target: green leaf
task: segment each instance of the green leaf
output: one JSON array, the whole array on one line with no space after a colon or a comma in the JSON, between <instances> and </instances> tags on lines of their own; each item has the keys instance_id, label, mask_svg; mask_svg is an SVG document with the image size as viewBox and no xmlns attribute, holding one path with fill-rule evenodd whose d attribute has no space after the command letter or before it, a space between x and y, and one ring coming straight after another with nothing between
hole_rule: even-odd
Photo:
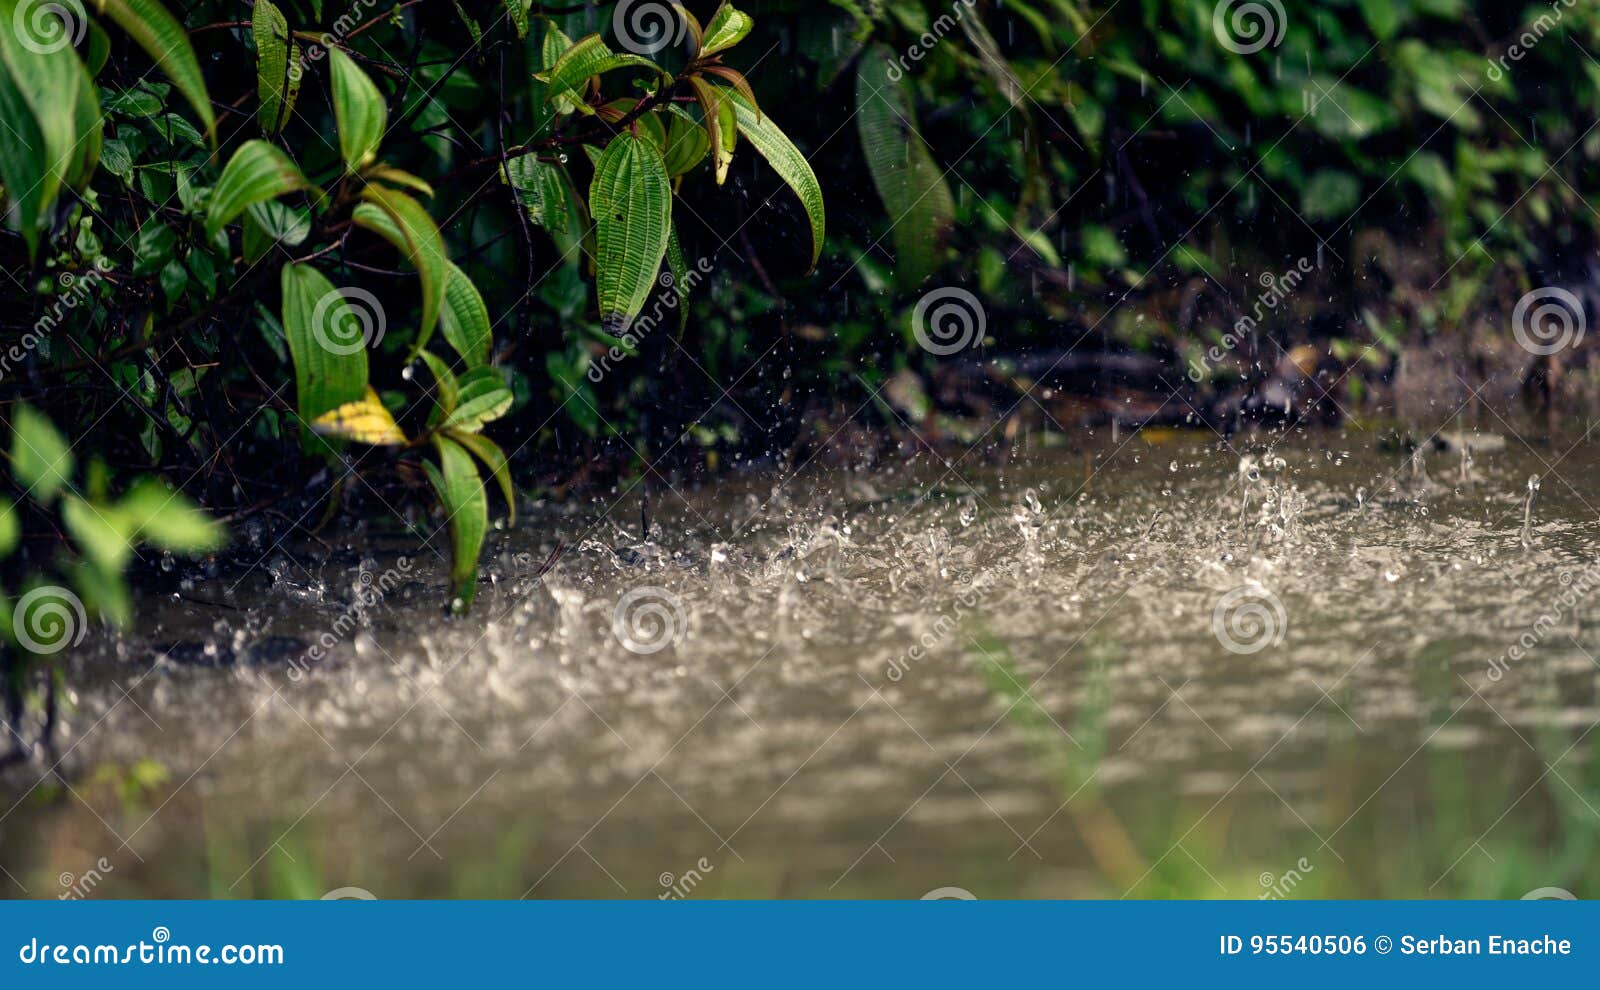
<instances>
[{"instance_id":1,"label":"green leaf","mask_svg":"<svg viewBox=\"0 0 1600 990\"><path fill-rule=\"evenodd\" d=\"M447 263L448 269L444 300L440 315L441 330L446 340L470 368L488 364L490 356L492 339L491 323L484 300L468 276L453 263Z\"/></svg>"},{"instance_id":2,"label":"green leaf","mask_svg":"<svg viewBox=\"0 0 1600 990\"><path fill-rule=\"evenodd\" d=\"M460 400L460 388L459 381L445 361L429 351L420 351L419 356L430 369L436 384L436 397L438 408L438 421L442 421L454 412Z\"/></svg>"},{"instance_id":3,"label":"green leaf","mask_svg":"<svg viewBox=\"0 0 1600 990\"><path fill-rule=\"evenodd\" d=\"M1400 13L1394 0L1358 0L1358 5L1368 26L1372 30L1375 37L1381 40L1388 40L1394 37L1400 23Z\"/></svg>"},{"instance_id":4,"label":"green leaf","mask_svg":"<svg viewBox=\"0 0 1600 990\"><path fill-rule=\"evenodd\" d=\"M116 505L116 511L125 521L130 534L161 549L182 554L197 554L215 550L223 544L224 528L183 495L155 479L145 478L136 483Z\"/></svg>"},{"instance_id":5,"label":"green leaf","mask_svg":"<svg viewBox=\"0 0 1600 990\"><path fill-rule=\"evenodd\" d=\"M602 320L608 323L631 321L640 312L651 291L666 250L670 232L671 192L664 162L659 151L647 141L626 132L612 140L598 162L590 192L591 211L597 227L597 287Z\"/></svg>"},{"instance_id":6,"label":"green leaf","mask_svg":"<svg viewBox=\"0 0 1600 990\"><path fill-rule=\"evenodd\" d=\"M673 288L677 298L677 308L679 312L679 330L680 334L687 328L689 313L690 287L690 276L689 267L680 244L675 224L669 232L667 263L673 278Z\"/></svg>"},{"instance_id":7,"label":"green leaf","mask_svg":"<svg viewBox=\"0 0 1600 990\"><path fill-rule=\"evenodd\" d=\"M413 198L405 193L369 184L363 191L364 203L357 206L351 215L356 224L380 234L404 254L418 273L421 283L422 305L421 321L411 353L411 358L427 344L437 323L449 273L449 262L439 230L426 210Z\"/></svg>"},{"instance_id":8,"label":"green leaf","mask_svg":"<svg viewBox=\"0 0 1600 990\"><path fill-rule=\"evenodd\" d=\"M342 155L347 168L353 172L358 172L374 161L387 125L387 108L380 92L374 82L351 58L338 48L329 48L333 102Z\"/></svg>"},{"instance_id":9,"label":"green leaf","mask_svg":"<svg viewBox=\"0 0 1600 990\"><path fill-rule=\"evenodd\" d=\"M94 566L107 573L114 574L121 572L132 553L132 528L120 513L109 507L102 509L75 495L69 494L63 498L60 509L62 522L77 547Z\"/></svg>"},{"instance_id":10,"label":"green leaf","mask_svg":"<svg viewBox=\"0 0 1600 990\"><path fill-rule=\"evenodd\" d=\"M508 510L510 524L515 525L516 511L515 493L510 476L507 458L499 446L482 434L449 431L448 436L460 444L479 459L498 483Z\"/></svg>"},{"instance_id":11,"label":"green leaf","mask_svg":"<svg viewBox=\"0 0 1600 990\"><path fill-rule=\"evenodd\" d=\"M518 38L525 38L529 28L528 6L526 0L504 0L504 4L514 27Z\"/></svg>"},{"instance_id":12,"label":"green leaf","mask_svg":"<svg viewBox=\"0 0 1600 990\"><path fill-rule=\"evenodd\" d=\"M768 116L764 116L745 96L736 91L727 91L735 109L739 131L772 166L798 197L810 221L812 241L811 261L813 268L820 257L825 236L826 218L824 198L815 174L806 158Z\"/></svg>"},{"instance_id":13,"label":"green leaf","mask_svg":"<svg viewBox=\"0 0 1600 990\"><path fill-rule=\"evenodd\" d=\"M215 143L215 120L199 65L184 28L155 0L93 0L97 12L112 19L149 55L191 104L203 124L206 136Z\"/></svg>"},{"instance_id":14,"label":"green leaf","mask_svg":"<svg viewBox=\"0 0 1600 990\"><path fill-rule=\"evenodd\" d=\"M1342 170L1323 169L1314 173L1302 192L1302 214L1309 221L1345 219L1356 209L1360 200L1361 186L1356 176Z\"/></svg>"},{"instance_id":15,"label":"green leaf","mask_svg":"<svg viewBox=\"0 0 1600 990\"><path fill-rule=\"evenodd\" d=\"M279 9L269 0L255 0L252 19L252 31L257 54L258 119L264 132L271 135L280 131L291 114L298 91L300 72L291 72L291 43L287 20Z\"/></svg>"},{"instance_id":16,"label":"green leaf","mask_svg":"<svg viewBox=\"0 0 1600 990\"><path fill-rule=\"evenodd\" d=\"M319 271L307 264L288 264L282 269L283 325L295 370L298 411L307 425L328 411L363 398L367 385L368 366L363 322L350 310L345 298Z\"/></svg>"},{"instance_id":17,"label":"green leaf","mask_svg":"<svg viewBox=\"0 0 1600 990\"><path fill-rule=\"evenodd\" d=\"M709 56L728 49L736 45L748 35L753 26L753 19L748 15L725 3L715 13L705 29L699 53L701 57Z\"/></svg>"},{"instance_id":18,"label":"green leaf","mask_svg":"<svg viewBox=\"0 0 1600 990\"><path fill-rule=\"evenodd\" d=\"M484 366L471 369L459 378L460 390L458 402L443 422L443 427L462 432L477 432L485 424L501 417L509 410L513 402L513 395L506 385L502 373L496 368Z\"/></svg>"},{"instance_id":19,"label":"green leaf","mask_svg":"<svg viewBox=\"0 0 1600 990\"><path fill-rule=\"evenodd\" d=\"M262 139L253 139L240 146L224 169L212 194L206 222L207 238L215 237L222 227L250 207L292 192L315 188L282 150Z\"/></svg>"},{"instance_id":20,"label":"green leaf","mask_svg":"<svg viewBox=\"0 0 1600 990\"><path fill-rule=\"evenodd\" d=\"M461 615L469 610L476 593L477 564L488 526L486 493L470 454L460 443L440 433L433 438L441 463L437 468L430 462L424 462L424 467L447 517L452 546L452 561L450 579L452 600L451 611Z\"/></svg>"},{"instance_id":21,"label":"green leaf","mask_svg":"<svg viewBox=\"0 0 1600 990\"><path fill-rule=\"evenodd\" d=\"M62 190L85 185L99 159L102 140L102 119L97 90L72 49L60 43L65 35L34 38L40 24L54 25L60 32L68 30L54 14L10 0L0 0L0 22L7 26L0 34L0 117L11 131L0 131L0 175L9 193L8 218L23 236L32 255L42 232L49 227L55 214L53 207Z\"/></svg>"},{"instance_id":22,"label":"green leaf","mask_svg":"<svg viewBox=\"0 0 1600 990\"><path fill-rule=\"evenodd\" d=\"M590 78L621 68L633 67L649 70L667 78L671 77L654 62L641 56L613 53L597 33L582 38L562 52L553 67L534 77L548 84L547 100L565 99L577 110L587 113L594 111L582 101L583 88Z\"/></svg>"},{"instance_id":23,"label":"green leaf","mask_svg":"<svg viewBox=\"0 0 1600 990\"><path fill-rule=\"evenodd\" d=\"M12 420L13 436L11 455L13 477L20 485L29 490L34 500L48 504L56 493L69 484L74 468L74 459L70 446L47 417L26 404L18 404L14 409Z\"/></svg>"},{"instance_id":24,"label":"green leaf","mask_svg":"<svg viewBox=\"0 0 1600 990\"><path fill-rule=\"evenodd\" d=\"M955 204L942 173L918 132L907 88L889 76L892 57L884 46L875 46L860 60L857 82L858 130L873 182L886 208L894 241L898 276L903 286L915 286L925 280L941 263L944 242L954 221Z\"/></svg>"},{"instance_id":25,"label":"green leaf","mask_svg":"<svg viewBox=\"0 0 1600 990\"><path fill-rule=\"evenodd\" d=\"M20 522L14 505L8 497L0 494L0 559L8 557L18 544L20 537Z\"/></svg>"},{"instance_id":26,"label":"green leaf","mask_svg":"<svg viewBox=\"0 0 1600 990\"><path fill-rule=\"evenodd\" d=\"M669 108L665 138L664 160L670 177L676 178L687 173L703 162L710 150L710 141L705 129L686 112L674 105Z\"/></svg>"},{"instance_id":27,"label":"green leaf","mask_svg":"<svg viewBox=\"0 0 1600 990\"><path fill-rule=\"evenodd\" d=\"M565 230L568 218L566 186L558 165L538 161L533 155L523 155L504 162L503 178L515 191L531 222L553 233Z\"/></svg>"},{"instance_id":28,"label":"green leaf","mask_svg":"<svg viewBox=\"0 0 1600 990\"><path fill-rule=\"evenodd\" d=\"M243 222L242 253L246 263L253 264L263 258L274 244L280 243L292 247L304 242L311 230L311 219L308 211L274 200L252 205L245 210Z\"/></svg>"}]
</instances>

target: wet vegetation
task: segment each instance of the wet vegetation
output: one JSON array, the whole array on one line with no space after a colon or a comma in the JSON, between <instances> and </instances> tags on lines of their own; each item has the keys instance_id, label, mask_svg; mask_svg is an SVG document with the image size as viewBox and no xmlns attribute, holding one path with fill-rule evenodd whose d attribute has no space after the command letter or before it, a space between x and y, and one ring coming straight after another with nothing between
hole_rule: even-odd
<instances>
[{"instance_id":1,"label":"wet vegetation","mask_svg":"<svg viewBox=\"0 0 1600 990\"><path fill-rule=\"evenodd\" d=\"M900 503L940 568L947 520L917 515L953 478L901 480L895 472L922 457L1114 459L1133 430L1154 451L1190 429L1228 454L1221 479L1246 488L1236 532L1166 547L1170 567L1197 552L1227 572L1287 532L1308 507L1288 481L1256 491L1259 446L1325 426L1346 431L1329 449L1413 460L1317 491L1326 512L1491 486L1494 542L1506 503L1524 507L1518 545L1576 571L1584 544L1541 545L1525 475L1473 466L1521 414L1554 437L1593 414L1600 387L1583 334L1599 308L1600 16L1592 4L1409 0L1094 2L1083 0L825 0L534 2L524 0L0 0L0 268L0 421L0 651L7 761L57 760L69 673L109 625L178 663L269 662L304 674L370 638L383 607L462 620L440 636L490 636L524 593L573 637L615 565L660 577L671 565L785 595L820 572L841 589L857 577L849 521L873 530ZM1042 667L983 609L955 624L959 673L1006 713L1028 766L1055 792L1104 891L1207 895L1241 880L1212 874L1238 837L1186 830L1187 802L1147 807L1100 776L1131 728L1116 713L1125 642L1092 636L1070 697L1042 705L1029 686ZM815 460L872 469L781 529L775 494L726 512L682 492L748 475L785 485ZM998 479L958 521L1026 542L988 578L998 584L1039 568L1039 493ZM1470 764L1455 751L1428 752L1426 826L1459 838L1495 805ZM1559 838L1560 874L1593 879L1592 766L1528 826ZM1487 865L1378 861L1456 877L1454 893L1515 894L1532 831ZM148 753L120 753L97 785L131 808L167 783ZM233 893L260 850L226 829L207 831L211 893ZM1295 871L1299 894L1421 892L1327 865ZM283 841L261 894L334 887ZM1141 503L1104 526L1149 540L1175 507ZM1362 781L1371 749L1329 741L1330 777ZM309 617L234 599L263 573ZM1554 762L1572 742L1511 717L1512 733ZM166 594L222 625L140 611ZM706 516L774 542L753 559ZM1519 569L1478 544L1445 547L1452 559ZM1418 660L1416 698L1460 700ZM864 592L911 611L898 577ZM540 837L507 834L504 857L523 859ZM1300 862L1295 844L1234 861ZM1201 486L1216 511L1234 512L1233 492ZM436 664L403 654L399 667L425 681ZM1462 412L1497 436L1462 440ZM1393 520L1406 556L1426 540ZM334 628L325 648L298 626ZM584 576L550 591L563 566ZM408 554L443 567L413 574Z\"/></svg>"}]
</instances>

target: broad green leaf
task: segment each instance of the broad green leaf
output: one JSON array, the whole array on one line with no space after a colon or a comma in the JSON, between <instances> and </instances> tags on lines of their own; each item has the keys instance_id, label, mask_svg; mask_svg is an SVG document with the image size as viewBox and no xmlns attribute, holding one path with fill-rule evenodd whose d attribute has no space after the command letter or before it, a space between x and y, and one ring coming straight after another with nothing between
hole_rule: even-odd
<instances>
[{"instance_id":1,"label":"broad green leaf","mask_svg":"<svg viewBox=\"0 0 1600 990\"><path fill-rule=\"evenodd\" d=\"M295 370L299 415L308 425L330 410L363 399L367 385L368 366L366 348L370 338L369 325L351 311L344 295L314 268L306 264L288 264L282 269L283 325ZM361 315L370 319L382 320L382 313Z\"/></svg>"},{"instance_id":2,"label":"broad green leaf","mask_svg":"<svg viewBox=\"0 0 1600 990\"><path fill-rule=\"evenodd\" d=\"M417 271L421 282L422 307L421 322L411 353L412 357L423 348L431 337L438 318L449 273L449 262L439 230L429 214L416 200L405 193L369 184L363 191L363 202L352 212L355 223L380 234L404 254Z\"/></svg>"},{"instance_id":3,"label":"broad green leaf","mask_svg":"<svg viewBox=\"0 0 1600 990\"><path fill-rule=\"evenodd\" d=\"M93 565L107 573L121 573L133 551L131 542L132 530L121 513L110 507L102 509L73 494L67 494L60 505L61 519L74 544Z\"/></svg>"},{"instance_id":4,"label":"broad green leaf","mask_svg":"<svg viewBox=\"0 0 1600 990\"><path fill-rule=\"evenodd\" d=\"M727 93L735 109L739 131L770 164L796 194L809 219L812 239L812 267L820 257L826 231L826 213L823 195L815 174L806 158L768 116L763 115L738 91L723 91Z\"/></svg>"},{"instance_id":5,"label":"broad green leaf","mask_svg":"<svg viewBox=\"0 0 1600 990\"><path fill-rule=\"evenodd\" d=\"M242 254L246 262L252 264L264 257L274 244L280 243L292 247L304 242L311 230L310 212L273 200L248 206L243 216Z\"/></svg>"},{"instance_id":6,"label":"broad green leaf","mask_svg":"<svg viewBox=\"0 0 1600 990\"><path fill-rule=\"evenodd\" d=\"M0 57L0 118L15 132L8 140L0 140L0 181L4 184L7 201L7 221L24 237L30 257L35 253L41 232L61 183L61 170L50 166L44 133L16 82L7 61ZM5 52L4 32L0 32L0 55Z\"/></svg>"},{"instance_id":7,"label":"broad green leaf","mask_svg":"<svg viewBox=\"0 0 1600 990\"><path fill-rule=\"evenodd\" d=\"M225 532L223 526L182 495L154 478L146 478L136 483L116 505L116 511L125 520L131 535L142 541L175 553L194 554L215 550L223 544Z\"/></svg>"},{"instance_id":8,"label":"broad green leaf","mask_svg":"<svg viewBox=\"0 0 1600 990\"><path fill-rule=\"evenodd\" d=\"M97 12L112 19L139 44L186 98L204 125L206 136L215 142L215 120L199 65L184 28L155 0L92 0Z\"/></svg>"},{"instance_id":9,"label":"broad green leaf","mask_svg":"<svg viewBox=\"0 0 1600 990\"><path fill-rule=\"evenodd\" d=\"M255 0L252 13L252 30L257 57L258 119L264 132L269 135L278 133L289 118L298 92L298 78L291 79L291 43L287 20L279 9L269 0Z\"/></svg>"},{"instance_id":10,"label":"broad green leaf","mask_svg":"<svg viewBox=\"0 0 1600 990\"><path fill-rule=\"evenodd\" d=\"M705 129L686 112L676 106L672 106L667 117L664 158L669 177L676 178L691 171L704 160L710 149L710 141Z\"/></svg>"},{"instance_id":11,"label":"broad green leaf","mask_svg":"<svg viewBox=\"0 0 1600 990\"><path fill-rule=\"evenodd\" d=\"M504 4L514 27L518 38L526 37L529 27L528 6L526 0L504 0Z\"/></svg>"},{"instance_id":12,"label":"broad green leaf","mask_svg":"<svg viewBox=\"0 0 1600 990\"><path fill-rule=\"evenodd\" d=\"M477 432L485 424L501 417L509 410L513 402L513 396L500 371L495 368L484 366L472 369L459 378L460 390L458 402L442 424L445 428L463 432Z\"/></svg>"},{"instance_id":13,"label":"broad green leaf","mask_svg":"<svg viewBox=\"0 0 1600 990\"><path fill-rule=\"evenodd\" d=\"M619 321L625 324L639 313L650 294L666 250L670 232L671 192L664 162L659 152L649 142L626 132L612 140L598 162L590 192L591 212L597 228L597 287L602 318L608 325Z\"/></svg>"},{"instance_id":14,"label":"broad green leaf","mask_svg":"<svg viewBox=\"0 0 1600 990\"><path fill-rule=\"evenodd\" d=\"M504 165L503 177L515 191L531 222L553 233L566 230L568 218L566 186L559 165L538 161L532 154L509 159Z\"/></svg>"},{"instance_id":15,"label":"broad green leaf","mask_svg":"<svg viewBox=\"0 0 1600 990\"><path fill-rule=\"evenodd\" d=\"M306 189L315 189L283 151L265 140L253 139L240 146L224 169L212 194L206 222L207 238L215 237L222 228L250 206L272 200L289 193Z\"/></svg>"},{"instance_id":16,"label":"broad green leaf","mask_svg":"<svg viewBox=\"0 0 1600 990\"><path fill-rule=\"evenodd\" d=\"M362 399L342 405L322 415L311 423L312 430L319 434L376 446L400 446L408 442L388 409L383 404L376 392L369 385Z\"/></svg>"},{"instance_id":17,"label":"broad green leaf","mask_svg":"<svg viewBox=\"0 0 1600 990\"><path fill-rule=\"evenodd\" d=\"M550 113L565 115L575 111L577 105L567 96L549 97L549 88L545 83L536 79L531 94L537 107L535 133L541 132L550 119ZM572 47L573 41L552 22L541 43L541 58L540 67L545 73L553 69L563 54Z\"/></svg>"},{"instance_id":18,"label":"broad green leaf","mask_svg":"<svg viewBox=\"0 0 1600 990\"><path fill-rule=\"evenodd\" d=\"M901 284L909 287L921 283L939 266L946 237L954 221L954 201L940 169L916 129L914 113L903 79L899 83L890 77L891 57L886 48L877 45L860 59L857 83L857 123L862 146L875 187L885 206L894 240L896 263Z\"/></svg>"},{"instance_id":19,"label":"broad green leaf","mask_svg":"<svg viewBox=\"0 0 1600 990\"><path fill-rule=\"evenodd\" d=\"M516 502L507 459L500 447L487 437L477 433L449 431L448 436L460 444L479 459L498 483L508 510L510 524L514 525L516 516Z\"/></svg>"},{"instance_id":20,"label":"broad green leaf","mask_svg":"<svg viewBox=\"0 0 1600 990\"><path fill-rule=\"evenodd\" d=\"M463 614L469 610L476 593L477 564L488 526L486 493L471 455L459 442L441 434L433 437L440 459L439 467L424 461L424 466L447 518L452 547L451 583L452 613Z\"/></svg>"},{"instance_id":21,"label":"broad green leaf","mask_svg":"<svg viewBox=\"0 0 1600 990\"><path fill-rule=\"evenodd\" d=\"M712 55L735 46L747 36L753 26L753 19L748 15L725 3L715 13L705 28L699 53L702 57Z\"/></svg>"},{"instance_id":22,"label":"broad green leaf","mask_svg":"<svg viewBox=\"0 0 1600 990\"><path fill-rule=\"evenodd\" d=\"M330 48L328 52L331 69L333 103L342 155L348 170L358 172L374 161L387 125L387 108L380 92L374 82L351 58L338 48Z\"/></svg>"},{"instance_id":23,"label":"broad green leaf","mask_svg":"<svg viewBox=\"0 0 1600 990\"><path fill-rule=\"evenodd\" d=\"M492 342L492 332L488 312L483 299L469 277L453 263L449 263L444 300L440 315L441 331L446 340L470 368L488 364Z\"/></svg>"},{"instance_id":24,"label":"broad green leaf","mask_svg":"<svg viewBox=\"0 0 1600 990\"><path fill-rule=\"evenodd\" d=\"M70 446L47 417L26 404L19 404L14 407L12 419L13 438L11 457L13 478L37 501L48 504L60 490L70 484L75 462Z\"/></svg>"},{"instance_id":25,"label":"broad green leaf","mask_svg":"<svg viewBox=\"0 0 1600 990\"><path fill-rule=\"evenodd\" d=\"M547 100L566 98L574 108L586 113L594 112L582 100L583 88L589 79L614 70L629 67L645 69L669 78L668 74L655 63L641 56L613 53L597 33L575 42L562 53L552 68L534 76L548 85Z\"/></svg>"},{"instance_id":26,"label":"broad green leaf","mask_svg":"<svg viewBox=\"0 0 1600 990\"><path fill-rule=\"evenodd\" d=\"M11 132L1 131L0 176L16 200L6 212L33 252L41 232L50 224L54 205L63 190L84 187L99 160L103 127L98 92L73 50L65 44L69 37L60 33L35 37L49 26L62 33L69 29L53 14L14 0L0 0L0 20L8 29L0 32L0 113Z\"/></svg>"}]
</instances>

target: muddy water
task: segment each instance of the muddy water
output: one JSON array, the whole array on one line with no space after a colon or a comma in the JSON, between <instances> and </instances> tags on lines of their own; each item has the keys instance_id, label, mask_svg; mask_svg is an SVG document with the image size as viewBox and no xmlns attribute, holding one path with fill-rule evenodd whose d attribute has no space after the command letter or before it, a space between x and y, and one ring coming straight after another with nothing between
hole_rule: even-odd
<instances>
[{"instance_id":1,"label":"muddy water","mask_svg":"<svg viewBox=\"0 0 1600 990\"><path fill-rule=\"evenodd\" d=\"M118 639L92 638L68 662L73 701L61 773L13 769L0 787L0 885L9 896L304 896L357 887L379 897L919 896L946 887L985 897L1519 896L1538 887L1600 892L1600 781L1590 731L1600 717L1600 448L1574 436L1508 436L1505 447L1409 456L1367 430L1285 439L1149 433L1021 452L1002 465L919 456L900 466L846 471L811 465L655 495L651 538L640 533L637 488L578 505L539 506L494 539L474 616L442 620L443 562L409 539L351 535L342 549L257 547L238 567L184 574L142 599L138 629ZM568 546L541 579L558 537Z\"/></svg>"}]
</instances>

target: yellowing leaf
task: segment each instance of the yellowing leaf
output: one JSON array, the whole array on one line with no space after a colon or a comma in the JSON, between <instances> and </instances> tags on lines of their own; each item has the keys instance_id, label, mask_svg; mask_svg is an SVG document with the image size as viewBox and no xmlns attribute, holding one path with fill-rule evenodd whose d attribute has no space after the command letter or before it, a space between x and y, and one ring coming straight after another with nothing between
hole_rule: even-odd
<instances>
[{"instance_id":1,"label":"yellowing leaf","mask_svg":"<svg viewBox=\"0 0 1600 990\"><path fill-rule=\"evenodd\" d=\"M335 437L375 446L394 446L407 444L407 439L388 410L382 403L374 390L369 385L362 399L341 405L317 418L311 424L313 431L321 435Z\"/></svg>"}]
</instances>

